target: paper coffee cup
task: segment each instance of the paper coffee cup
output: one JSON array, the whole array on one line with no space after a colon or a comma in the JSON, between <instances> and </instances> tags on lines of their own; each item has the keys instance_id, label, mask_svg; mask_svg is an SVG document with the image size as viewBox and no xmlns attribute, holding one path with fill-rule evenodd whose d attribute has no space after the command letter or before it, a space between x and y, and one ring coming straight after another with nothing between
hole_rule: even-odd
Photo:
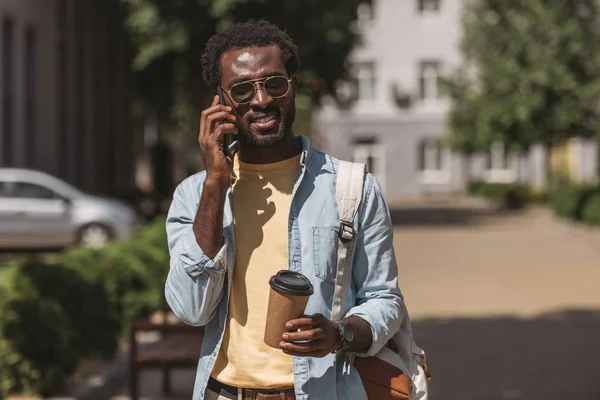
<instances>
[{"instance_id":1,"label":"paper coffee cup","mask_svg":"<svg viewBox=\"0 0 600 400\"><path fill-rule=\"evenodd\" d=\"M289 321L300 317L304 314L307 303L310 296L314 291L313 287L308 278L298 272L283 270L272 276L269 282L271 287L266 322L264 341L268 346L275 348L279 348L283 333L287 331L285 324Z\"/></svg>"}]
</instances>

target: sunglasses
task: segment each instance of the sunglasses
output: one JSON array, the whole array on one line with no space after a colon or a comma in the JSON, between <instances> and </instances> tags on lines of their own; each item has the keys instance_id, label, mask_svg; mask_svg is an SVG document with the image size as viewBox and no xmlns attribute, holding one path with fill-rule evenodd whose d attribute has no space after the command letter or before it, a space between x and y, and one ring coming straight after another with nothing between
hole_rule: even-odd
<instances>
[{"instance_id":1,"label":"sunglasses","mask_svg":"<svg viewBox=\"0 0 600 400\"><path fill-rule=\"evenodd\" d=\"M251 102L260 86L261 85L263 90L273 99L281 98L287 95L290 89L292 80L284 76L273 76L265 79L262 78L258 79L245 81L234 84L229 90L222 88L225 91L229 93L232 100L239 104L247 104Z\"/></svg>"}]
</instances>

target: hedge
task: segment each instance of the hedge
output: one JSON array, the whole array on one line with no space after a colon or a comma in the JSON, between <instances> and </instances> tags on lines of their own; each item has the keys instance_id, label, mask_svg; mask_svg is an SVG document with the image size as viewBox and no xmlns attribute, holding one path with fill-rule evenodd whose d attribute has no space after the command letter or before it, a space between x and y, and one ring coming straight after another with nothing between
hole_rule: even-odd
<instances>
[{"instance_id":1,"label":"hedge","mask_svg":"<svg viewBox=\"0 0 600 400\"><path fill-rule=\"evenodd\" d=\"M161 306L164 297L163 289L168 267L168 252L166 244L165 218L159 217L125 241L111 244L102 250L75 248L67 249L54 257L24 256L13 260L0 269L0 399L11 393L36 394L46 396L59 394L81 360L86 357L97 356L104 357L113 355L117 350L119 338L125 333L132 318L146 316Z\"/></svg>"},{"instance_id":2,"label":"hedge","mask_svg":"<svg viewBox=\"0 0 600 400\"><path fill-rule=\"evenodd\" d=\"M471 195L481 197L495 201L500 204L503 208L512 209L517 209L525 207L529 203L535 201L539 201L540 194L532 192L530 188L522 184L516 183L512 183L508 184L504 183L490 183L482 181L475 181L468 184L467 192Z\"/></svg>"},{"instance_id":3,"label":"hedge","mask_svg":"<svg viewBox=\"0 0 600 400\"><path fill-rule=\"evenodd\" d=\"M585 203L582 208L582 221L589 225L600 226L600 189L599 191L590 196Z\"/></svg>"},{"instance_id":4,"label":"hedge","mask_svg":"<svg viewBox=\"0 0 600 400\"><path fill-rule=\"evenodd\" d=\"M596 194L600 193L600 188L594 186L583 184L578 184L568 183L560 186L556 191L553 197L553 210L558 217L579 221L583 221L584 219L583 211L589 200L593 198Z\"/></svg>"}]
</instances>

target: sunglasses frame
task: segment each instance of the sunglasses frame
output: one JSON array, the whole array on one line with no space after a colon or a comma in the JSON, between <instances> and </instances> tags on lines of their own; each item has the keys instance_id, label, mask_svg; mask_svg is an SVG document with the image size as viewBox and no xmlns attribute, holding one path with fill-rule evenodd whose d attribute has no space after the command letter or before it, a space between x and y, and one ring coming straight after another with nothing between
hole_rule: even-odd
<instances>
[{"instance_id":1,"label":"sunglasses frame","mask_svg":"<svg viewBox=\"0 0 600 400\"><path fill-rule=\"evenodd\" d=\"M241 82L235 83L229 90L224 88L220 86L222 90L228 94L229 99L237 104L242 105L249 104L253 100L256 95L258 91L262 89L267 95L273 99L277 99L285 97L290 91L292 84L293 76L292 78L288 78L282 75L276 75L263 78L259 78L250 80L246 80ZM268 80L274 78L285 78L288 84L286 92L283 95L274 97L266 91L264 83ZM245 84L250 82L253 86L254 91L252 95L247 102L239 102L234 100L231 91L237 85Z\"/></svg>"}]
</instances>

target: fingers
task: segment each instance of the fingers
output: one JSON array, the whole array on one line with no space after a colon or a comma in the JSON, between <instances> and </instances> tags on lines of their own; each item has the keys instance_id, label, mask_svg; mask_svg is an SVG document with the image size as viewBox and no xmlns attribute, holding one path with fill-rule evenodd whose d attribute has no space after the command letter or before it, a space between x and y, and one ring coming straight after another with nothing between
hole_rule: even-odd
<instances>
[{"instance_id":1,"label":"fingers","mask_svg":"<svg viewBox=\"0 0 600 400\"><path fill-rule=\"evenodd\" d=\"M315 328L317 329L304 330L297 332L288 333L284 333L282 336L283 341L286 342L291 343L299 341L314 341L324 339L325 337L324 331L320 328Z\"/></svg>"},{"instance_id":2,"label":"fingers","mask_svg":"<svg viewBox=\"0 0 600 400\"><path fill-rule=\"evenodd\" d=\"M286 329L290 332L294 332L298 330L302 330L311 329L313 326L313 319L310 317L304 317L306 318L301 318L293 320L290 321L286 323Z\"/></svg>"},{"instance_id":3,"label":"fingers","mask_svg":"<svg viewBox=\"0 0 600 400\"><path fill-rule=\"evenodd\" d=\"M199 128L199 135L202 136L203 134L205 121L207 116L212 112L213 112L218 109L217 106L219 106L219 96L215 95L213 99L213 101L210 107L206 109L205 109L201 112Z\"/></svg>"},{"instance_id":4,"label":"fingers","mask_svg":"<svg viewBox=\"0 0 600 400\"><path fill-rule=\"evenodd\" d=\"M314 341L305 343L291 343L281 342L280 347L286 354L302 356L310 356L321 355L325 353L325 341L323 340Z\"/></svg>"},{"instance_id":5,"label":"fingers","mask_svg":"<svg viewBox=\"0 0 600 400\"><path fill-rule=\"evenodd\" d=\"M211 137L211 139L217 141L221 141L222 138L224 134L229 133L237 135L238 134L238 130L236 126L234 124L230 123L225 123L218 126L213 133Z\"/></svg>"},{"instance_id":6,"label":"fingers","mask_svg":"<svg viewBox=\"0 0 600 400\"><path fill-rule=\"evenodd\" d=\"M199 134L200 138L204 137L209 136L213 130L214 124L218 121L226 121L233 122L237 119L230 112L232 111L231 107L218 104L216 104L202 111L200 121L200 130Z\"/></svg>"},{"instance_id":7,"label":"fingers","mask_svg":"<svg viewBox=\"0 0 600 400\"><path fill-rule=\"evenodd\" d=\"M304 317L289 321L286 325L287 332L282 335L282 339L280 346L284 353L291 355L307 357L322 357L329 354L329 339L327 335L325 322L330 323L322 314L316 314Z\"/></svg>"},{"instance_id":8,"label":"fingers","mask_svg":"<svg viewBox=\"0 0 600 400\"><path fill-rule=\"evenodd\" d=\"M206 135L210 136L213 131L216 123L224 121L227 122L235 122L236 117L230 114L228 110L222 110L222 109L208 115L206 118L204 130ZM224 106L219 105L218 107L223 108Z\"/></svg>"}]
</instances>

